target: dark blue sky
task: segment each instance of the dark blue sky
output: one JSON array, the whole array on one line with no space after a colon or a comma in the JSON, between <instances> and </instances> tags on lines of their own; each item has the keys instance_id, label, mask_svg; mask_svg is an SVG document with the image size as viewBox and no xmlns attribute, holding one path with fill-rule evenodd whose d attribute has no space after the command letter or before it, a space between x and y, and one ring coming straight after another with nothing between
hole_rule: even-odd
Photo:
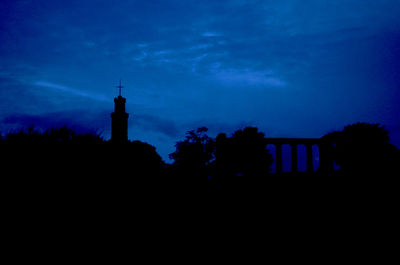
<instances>
[{"instance_id":1,"label":"dark blue sky","mask_svg":"<svg viewBox=\"0 0 400 265\"><path fill-rule=\"evenodd\" d=\"M184 138L186 131L202 126L208 126L213 137L219 132L229 133L248 125L257 126L269 137L318 137L349 124L360 121L384 124L390 130L393 143L400 147L400 0L279 0L274 1L224 0L159 0L131 1L69 0L35 1L1 0L0 5L0 126L1 132L34 124L40 128L68 125L78 130L99 130L107 140L110 136L110 114L113 109L113 97L117 95L117 85L121 77L125 88L122 93L127 99L127 110L130 114L129 138L145 141L155 146L166 161L168 153L173 152L175 142Z\"/></svg>"}]
</instances>

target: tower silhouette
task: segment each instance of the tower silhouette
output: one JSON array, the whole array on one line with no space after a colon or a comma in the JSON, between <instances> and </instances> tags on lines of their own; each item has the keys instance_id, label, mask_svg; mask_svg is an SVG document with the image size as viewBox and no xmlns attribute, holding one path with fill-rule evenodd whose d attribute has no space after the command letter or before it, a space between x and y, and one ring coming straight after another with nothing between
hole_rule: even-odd
<instances>
[{"instance_id":1,"label":"tower silhouette","mask_svg":"<svg viewBox=\"0 0 400 265\"><path fill-rule=\"evenodd\" d=\"M121 89L124 87L121 85L121 81L120 79L120 84L116 87L119 88L119 93L118 97L114 98L115 108L113 113L111 113L112 125L111 137L111 141L114 143L120 144L125 143L128 141L128 120L129 114L125 112L125 108L126 98L122 97L121 94Z\"/></svg>"}]
</instances>

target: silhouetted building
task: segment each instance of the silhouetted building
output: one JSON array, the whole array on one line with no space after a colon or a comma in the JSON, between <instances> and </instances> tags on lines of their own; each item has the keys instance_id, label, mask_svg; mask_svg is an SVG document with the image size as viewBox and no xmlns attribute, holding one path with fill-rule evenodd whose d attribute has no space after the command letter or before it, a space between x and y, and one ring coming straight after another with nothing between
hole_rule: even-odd
<instances>
[{"instance_id":1,"label":"silhouetted building","mask_svg":"<svg viewBox=\"0 0 400 265\"><path fill-rule=\"evenodd\" d=\"M129 114L125 112L125 108L126 98L122 97L121 94L121 87L122 89L121 82L119 86L118 85L119 91L119 96L115 98L114 97L115 108L113 113L111 113L112 122L111 141L114 143L126 143L128 140L128 120Z\"/></svg>"}]
</instances>

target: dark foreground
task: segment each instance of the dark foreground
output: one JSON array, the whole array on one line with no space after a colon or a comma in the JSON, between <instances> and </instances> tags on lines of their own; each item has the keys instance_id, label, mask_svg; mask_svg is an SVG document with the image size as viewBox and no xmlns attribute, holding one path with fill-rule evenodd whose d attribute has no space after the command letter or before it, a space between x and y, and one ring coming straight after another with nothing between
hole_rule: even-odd
<instances>
[{"instance_id":1,"label":"dark foreground","mask_svg":"<svg viewBox=\"0 0 400 265\"><path fill-rule=\"evenodd\" d=\"M297 260L306 253L300 249L307 246L315 259L315 253L329 253L325 258L338 257L336 247L349 249L355 255L354 246L376 250L379 244L388 250L382 235L391 235L398 222L398 185L392 177L376 175L367 177L363 175L345 176L336 173L327 175L269 176L262 178L235 178L224 180L200 178L194 175L176 175L174 171L156 163L148 164L144 155L128 159L120 148L109 146L107 150L92 148L75 148L70 146L56 149L43 147L39 150L16 149L8 150L2 155L1 174L3 241L7 244L3 250L18 260L25 257L29 260L67 260L76 261L84 256L87 261L98 259L115 262L121 255L112 253L129 253L149 259L160 256L167 260L173 252L178 256L194 250L200 242L213 252L233 244L242 252L246 245L263 256L266 251L280 251L279 257L295 256ZM288 248L287 243L294 244L295 248ZM175 246L175 253L168 249ZM265 241L271 246L264 246Z\"/></svg>"}]
</instances>

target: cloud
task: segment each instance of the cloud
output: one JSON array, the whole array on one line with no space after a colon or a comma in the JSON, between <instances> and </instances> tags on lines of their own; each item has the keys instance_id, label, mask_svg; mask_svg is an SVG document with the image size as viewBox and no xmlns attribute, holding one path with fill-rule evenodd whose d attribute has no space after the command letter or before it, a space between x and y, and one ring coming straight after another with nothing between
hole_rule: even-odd
<instances>
[{"instance_id":1,"label":"cloud","mask_svg":"<svg viewBox=\"0 0 400 265\"><path fill-rule=\"evenodd\" d=\"M138 127L143 130L148 131L160 133L165 135L169 137L175 137L180 134L180 130L176 124L176 123L171 120L164 119L154 115L146 114L137 114L134 116L134 120L132 120L133 125L132 126Z\"/></svg>"},{"instance_id":2,"label":"cloud","mask_svg":"<svg viewBox=\"0 0 400 265\"><path fill-rule=\"evenodd\" d=\"M213 46L212 44L197 44L195 45L190 47L189 50L192 51L202 50L210 48L214 47Z\"/></svg>"},{"instance_id":3,"label":"cloud","mask_svg":"<svg viewBox=\"0 0 400 265\"><path fill-rule=\"evenodd\" d=\"M203 37L219 37L223 35L221 33L213 32L205 32L200 35Z\"/></svg>"},{"instance_id":4,"label":"cloud","mask_svg":"<svg viewBox=\"0 0 400 265\"><path fill-rule=\"evenodd\" d=\"M65 92L72 95L87 98L98 101L108 102L110 100L109 99L102 95L97 94L86 91L76 89L65 86L52 83L45 81L37 81L32 84L36 86L48 88L59 91Z\"/></svg>"},{"instance_id":5,"label":"cloud","mask_svg":"<svg viewBox=\"0 0 400 265\"><path fill-rule=\"evenodd\" d=\"M274 88L279 87L283 87L287 86L287 82L281 78L277 77L271 70L253 70L248 68L244 69L223 69L216 65L211 71L212 77L218 81L226 85L240 85L255 86L272 87Z\"/></svg>"}]
</instances>

